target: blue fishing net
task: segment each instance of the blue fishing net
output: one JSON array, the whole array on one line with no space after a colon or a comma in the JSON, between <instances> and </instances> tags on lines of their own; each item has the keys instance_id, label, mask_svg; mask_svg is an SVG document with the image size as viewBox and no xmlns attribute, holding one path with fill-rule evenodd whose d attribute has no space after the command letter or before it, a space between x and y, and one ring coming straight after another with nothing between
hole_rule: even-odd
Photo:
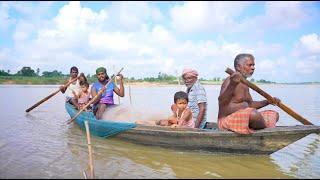
<instances>
[{"instance_id":1,"label":"blue fishing net","mask_svg":"<svg viewBox=\"0 0 320 180\"><path fill-rule=\"evenodd\" d=\"M89 129L91 134L96 136L103 137L109 137L117 134L130 129L136 127L135 123L118 122L110 120L97 120L92 111L83 111L75 120L76 123L83 129L85 129L85 125L84 123L85 121L89 121ZM71 104L67 103L65 103L65 107L67 111L71 118L75 116L75 115L78 111Z\"/></svg>"}]
</instances>

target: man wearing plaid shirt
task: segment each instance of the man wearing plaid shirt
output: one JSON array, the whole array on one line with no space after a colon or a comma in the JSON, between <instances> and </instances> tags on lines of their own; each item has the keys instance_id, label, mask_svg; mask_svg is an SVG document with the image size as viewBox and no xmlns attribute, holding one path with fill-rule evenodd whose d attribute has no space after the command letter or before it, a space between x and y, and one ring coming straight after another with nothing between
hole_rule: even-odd
<instances>
[{"instance_id":1,"label":"man wearing plaid shirt","mask_svg":"<svg viewBox=\"0 0 320 180\"><path fill-rule=\"evenodd\" d=\"M195 128L201 128L201 129L205 128L207 117L207 112L206 114L207 108L207 103L206 92L204 88L200 83L198 79L198 73L196 70L190 69L184 69L182 74L182 78L187 88L186 92L188 93L188 100L189 98L188 107L191 109L193 117L195 120Z\"/></svg>"}]
</instances>

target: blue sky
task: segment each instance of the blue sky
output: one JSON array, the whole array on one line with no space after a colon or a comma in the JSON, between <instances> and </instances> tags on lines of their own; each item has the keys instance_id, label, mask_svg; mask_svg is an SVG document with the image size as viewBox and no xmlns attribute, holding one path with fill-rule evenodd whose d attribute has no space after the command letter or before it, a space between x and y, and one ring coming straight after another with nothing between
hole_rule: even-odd
<instances>
[{"instance_id":1,"label":"blue sky","mask_svg":"<svg viewBox=\"0 0 320 180\"><path fill-rule=\"evenodd\" d=\"M255 56L256 70L253 76L255 80L262 79L278 82L301 82L320 81L320 2L281 2L275 1L265 2L144 2L60 2L0 2L0 69L9 70L14 74L24 66L29 66L34 69L40 68L40 72L57 70L67 74L71 66L75 65L79 67L80 71L89 74L93 74L98 66L105 66L110 74L124 66L123 76L136 78L157 76L159 72L175 75L180 74L184 68L194 68L199 71L200 77L208 79L228 76L224 71L227 67L233 67L233 61L235 56L240 53L251 53Z\"/></svg>"}]
</instances>

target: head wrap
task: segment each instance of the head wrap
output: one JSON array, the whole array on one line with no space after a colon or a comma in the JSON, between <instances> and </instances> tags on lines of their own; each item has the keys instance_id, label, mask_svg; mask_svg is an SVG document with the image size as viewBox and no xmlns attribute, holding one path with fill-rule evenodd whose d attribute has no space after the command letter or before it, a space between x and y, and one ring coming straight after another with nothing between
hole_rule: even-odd
<instances>
[{"instance_id":1,"label":"head wrap","mask_svg":"<svg viewBox=\"0 0 320 180\"><path fill-rule=\"evenodd\" d=\"M188 75L196 77L198 76L198 72L196 70L192 69L184 69L182 73L182 78L184 75Z\"/></svg>"},{"instance_id":2,"label":"head wrap","mask_svg":"<svg viewBox=\"0 0 320 180\"><path fill-rule=\"evenodd\" d=\"M100 73L101 72L107 73L106 72L106 68L102 67L100 67L96 69L96 74Z\"/></svg>"}]
</instances>

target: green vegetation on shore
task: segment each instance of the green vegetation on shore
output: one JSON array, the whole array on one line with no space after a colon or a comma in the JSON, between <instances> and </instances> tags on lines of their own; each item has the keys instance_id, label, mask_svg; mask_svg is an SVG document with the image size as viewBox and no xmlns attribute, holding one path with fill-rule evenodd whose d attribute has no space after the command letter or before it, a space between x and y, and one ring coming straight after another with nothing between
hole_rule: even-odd
<instances>
[{"instance_id":1,"label":"green vegetation on shore","mask_svg":"<svg viewBox=\"0 0 320 180\"><path fill-rule=\"evenodd\" d=\"M0 84L23 84L46 85L55 85L53 84L59 85L63 84L68 78L70 74L61 74L63 73L56 70L50 72L46 71L42 72L42 75L39 75L40 70L39 68L35 71L29 67L24 67L15 74L10 74L10 70L5 71L0 69ZM124 78L124 81L128 83L145 83L166 84L170 84L174 85L183 83L181 77L174 76L159 72L157 77L149 77L138 79L133 78L135 77L128 78ZM224 78L216 77L212 79L206 79L200 78L201 83L205 85L208 84L222 84ZM254 79L251 79L251 82L259 84L280 84L274 82L263 80L263 79L255 81ZM96 75L91 75L86 75L87 79L90 84L97 80ZM320 84L319 82L307 82L305 83L279 83L282 84Z\"/></svg>"}]
</instances>

